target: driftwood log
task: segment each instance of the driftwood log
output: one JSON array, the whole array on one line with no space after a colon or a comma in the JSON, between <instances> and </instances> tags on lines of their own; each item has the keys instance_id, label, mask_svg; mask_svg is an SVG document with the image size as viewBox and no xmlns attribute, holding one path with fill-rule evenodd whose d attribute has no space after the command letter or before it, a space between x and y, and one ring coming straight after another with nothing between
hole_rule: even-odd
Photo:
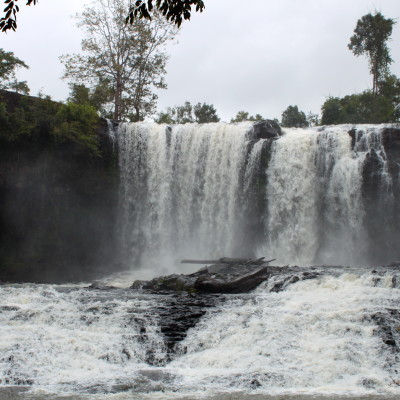
<instances>
[{"instance_id":1,"label":"driftwood log","mask_svg":"<svg viewBox=\"0 0 400 400\"><path fill-rule=\"evenodd\" d=\"M181 263L192 264L242 264L244 265L257 264L257 265L271 262L275 260L275 259L264 261L265 257L263 257L256 259L252 259L234 258L222 257L224 258L220 258L217 260L197 260L187 259L181 260Z\"/></svg>"}]
</instances>

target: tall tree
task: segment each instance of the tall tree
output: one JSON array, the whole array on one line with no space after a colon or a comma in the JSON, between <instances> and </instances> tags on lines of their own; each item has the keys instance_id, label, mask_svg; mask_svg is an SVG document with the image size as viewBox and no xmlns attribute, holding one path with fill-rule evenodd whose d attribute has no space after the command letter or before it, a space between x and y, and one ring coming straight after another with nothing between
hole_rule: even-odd
<instances>
[{"instance_id":1,"label":"tall tree","mask_svg":"<svg viewBox=\"0 0 400 400\"><path fill-rule=\"evenodd\" d=\"M13 52L7 52L0 48L0 89L8 89L17 92L25 94L29 94L29 88L26 81L18 81L16 77L16 70L19 68L24 68L29 69L28 65L23 61L16 57Z\"/></svg>"},{"instance_id":2,"label":"tall tree","mask_svg":"<svg viewBox=\"0 0 400 400\"><path fill-rule=\"evenodd\" d=\"M384 17L380 12L375 12L374 16L370 13L358 20L356 27L348 45L349 49L357 56L366 55L368 59L371 73L373 77L373 93L378 95L379 87L379 82L382 77L389 72L389 65L393 62L388 48L387 43L392 33L392 29L395 22L393 19Z\"/></svg>"},{"instance_id":3,"label":"tall tree","mask_svg":"<svg viewBox=\"0 0 400 400\"><path fill-rule=\"evenodd\" d=\"M193 107L194 117L195 115L195 121L198 123L202 123L219 122L220 118L218 117L217 112L213 105L211 105L204 103L203 104L199 103Z\"/></svg>"},{"instance_id":4,"label":"tall tree","mask_svg":"<svg viewBox=\"0 0 400 400\"><path fill-rule=\"evenodd\" d=\"M167 57L165 50L166 43L175 37L178 29L158 14L154 12L152 20L136 20L131 24L126 24L123 17L129 4L128 0L98 0L91 6L87 6L82 13L77 15L78 25L86 32L86 37L81 43L83 55L77 54L61 56L61 60L65 67L64 78L78 84L83 84L92 89L102 85L108 87L108 93L112 94L113 118L117 120L128 118L135 121L142 120L145 116L154 112L157 96L153 89L165 89L166 85L163 79Z\"/></svg>"},{"instance_id":5,"label":"tall tree","mask_svg":"<svg viewBox=\"0 0 400 400\"><path fill-rule=\"evenodd\" d=\"M304 112L303 111L299 111L298 106L289 106L282 114L282 120L281 122L282 126L287 127L308 127L309 125L307 118Z\"/></svg>"},{"instance_id":6,"label":"tall tree","mask_svg":"<svg viewBox=\"0 0 400 400\"><path fill-rule=\"evenodd\" d=\"M194 6L197 12L202 12L205 7L203 0L135 0L130 3L129 8L126 9L127 16L125 15L126 22L134 23L135 19L147 19L151 20L153 15L159 12L166 20L174 23L179 27L184 19L189 20L191 16L191 7ZM9 30L16 30L17 26L17 14L19 11L18 0L3 0L5 5L4 12L4 16L0 20L0 31L5 32ZM26 5L36 4L39 0L27 0Z\"/></svg>"}]
</instances>

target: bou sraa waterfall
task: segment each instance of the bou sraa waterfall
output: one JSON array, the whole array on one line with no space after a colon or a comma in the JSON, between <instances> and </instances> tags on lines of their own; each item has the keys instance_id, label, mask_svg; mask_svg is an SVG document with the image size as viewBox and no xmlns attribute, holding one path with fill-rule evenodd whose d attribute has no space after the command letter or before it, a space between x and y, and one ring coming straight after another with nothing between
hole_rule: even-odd
<instances>
[{"instance_id":1,"label":"bou sraa waterfall","mask_svg":"<svg viewBox=\"0 0 400 400\"><path fill-rule=\"evenodd\" d=\"M0 283L0 399L121 399L211 399L215 400L352 399L396 400L400 395L400 125L346 125L284 130L272 121L232 124L192 124L169 126L150 123L109 123L109 136L117 153L119 174L118 213L112 237L119 238L115 257L127 266L127 272L108 275L95 283L67 284ZM222 257L277 259L270 264L252 262L232 265L221 264L197 266L180 264L183 258L218 260ZM249 278L258 279L254 288L239 291L231 288ZM229 289L222 292L201 290L211 281Z\"/></svg>"}]
</instances>

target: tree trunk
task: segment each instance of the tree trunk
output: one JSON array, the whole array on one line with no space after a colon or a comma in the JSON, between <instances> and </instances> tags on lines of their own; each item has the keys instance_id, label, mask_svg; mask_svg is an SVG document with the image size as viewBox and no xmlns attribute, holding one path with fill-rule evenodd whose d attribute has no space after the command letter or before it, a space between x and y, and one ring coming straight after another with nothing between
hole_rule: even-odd
<instances>
[{"instance_id":1,"label":"tree trunk","mask_svg":"<svg viewBox=\"0 0 400 400\"><path fill-rule=\"evenodd\" d=\"M118 70L117 75L116 82L116 86L114 100L114 112L113 119L117 121L121 119L121 112L122 82L121 74Z\"/></svg>"}]
</instances>

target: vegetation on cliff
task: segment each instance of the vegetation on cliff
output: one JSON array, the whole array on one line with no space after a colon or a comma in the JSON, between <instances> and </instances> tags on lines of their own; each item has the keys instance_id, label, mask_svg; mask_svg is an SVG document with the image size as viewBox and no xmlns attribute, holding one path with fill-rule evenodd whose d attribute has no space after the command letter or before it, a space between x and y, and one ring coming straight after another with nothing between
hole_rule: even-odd
<instances>
[{"instance_id":1,"label":"vegetation on cliff","mask_svg":"<svg viewBox=\"0 0 400 400\"><path fill-rule=\"evenodd\" d=\"M74 281L91 278L98 274L102 265L111 265L115 260L113 247L115 243L113 237L118 197L118 171L112 143L107 133L107 123L99 118L95 110L90 106L57 103L47 98L34 98L0 90L0 281L22 281L45 282Z\"/></svg>"},{"instance_id":2,"label":"vegetation on cliff","mask_svg":"<svg viewBox=\"0 0 400 400\"><path fill-rule=\"evenodd\" d=\"M73 142L80 148L87 151L94 156L100 156L98 130L100 119L95 109L89 105L81 105L70 103L64 104L52 101L49 97L41 98L37 98L25 96L21 96L11 92L4 91L0 91L0 142L37 141L41 139L46 138L55 144L59 144Z\"/></svg>"}]
</instances>

